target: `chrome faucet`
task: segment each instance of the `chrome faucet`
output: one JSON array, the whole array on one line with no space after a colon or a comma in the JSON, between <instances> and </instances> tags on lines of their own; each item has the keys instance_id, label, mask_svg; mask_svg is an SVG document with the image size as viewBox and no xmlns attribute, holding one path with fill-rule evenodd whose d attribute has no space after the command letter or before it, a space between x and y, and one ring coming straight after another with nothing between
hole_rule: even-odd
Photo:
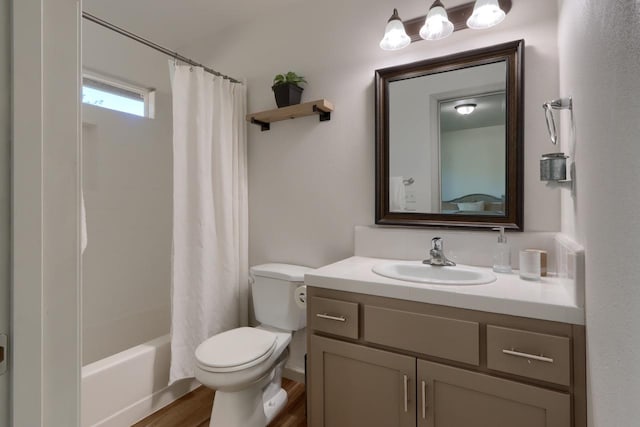
<instances>
[{"instance_id":1,"label":"chrome faucet","mask_svg":"<svg viewBox=\"0 0 640 427\"><path fill-rule=\"evenodd\" d=\"M426 264L434 266L456 266L455 262L454 262L446 258L443 249L443 241L441 237L436 237L432 239L432 246L430 252L430 256L431 258L427 260L423 260L423 264Z\"/></svg>"}]
</instances>

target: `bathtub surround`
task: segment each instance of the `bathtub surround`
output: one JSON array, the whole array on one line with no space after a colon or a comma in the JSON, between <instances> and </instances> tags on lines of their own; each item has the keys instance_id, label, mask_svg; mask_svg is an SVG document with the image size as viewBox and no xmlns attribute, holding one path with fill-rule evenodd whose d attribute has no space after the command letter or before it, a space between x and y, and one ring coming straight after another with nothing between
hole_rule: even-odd
<instances>
[{"instance_id":1,"label":"bathtub surround","mask_svg":"<svg viewBox=\"0 0 640 427\"><path fill-rule=\"evenodd\" d=\"M194 376L194 353L199 344L216 334L247 323L248 288L247 169L245 122L246 106L245 86L210 74L199 67L173 65L172 75L173 103L173 217L171 364L169 383Z\"/></svg>"},{"instance_id":2,"label":"bathtub surround","mask_svg":"<svg viewBox=\"0 0 640 427\"><path fill-rule=\"evenodd\" d=\"M166 57L131 40L85 20L83 24L83 67L93 72L142 87L155 88L155 119L144 118L83 104L83 187L87 211L88 246L83 255L83 321L83 365L88 364L169 333L170 327L170 302L172 154L171 142L172 121L170 83Z\"/></svg>"},{"instance_id":3,"label":"bathtub surround","mask_svg":"<svg viewBox=\"0 0 640 427\"><path fill-rule=\"evenodd\" d=\"M163 93L157 97L157 119L151 120L83 104L83 185L85 191L88 245L83 255L83 364L91 363L170 332L170 230L171 222L170 141L168 133L171 127L170 99Z\"/></svg>"}]
</instances>

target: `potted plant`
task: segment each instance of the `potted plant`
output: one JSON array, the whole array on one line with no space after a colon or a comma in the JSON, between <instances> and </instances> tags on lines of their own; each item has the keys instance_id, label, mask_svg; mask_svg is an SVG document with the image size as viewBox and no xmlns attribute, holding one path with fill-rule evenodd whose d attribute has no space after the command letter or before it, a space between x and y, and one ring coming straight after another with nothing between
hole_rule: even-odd
<instances>
[{"instance_id":1,"label":"potted plant","mask_svg":"<svg viewBox=\"0 0 640 427\"><path fill-rule=\"evenodd\" d=\"M290 71L285 74L279 74L274 77L272 89L273 90L278 108L280 108L292 105L299 104L300 102L303 89L300 85L302 83L307 83L303 76L300 76L294 72Z\"/></svg>"}]
</instances>

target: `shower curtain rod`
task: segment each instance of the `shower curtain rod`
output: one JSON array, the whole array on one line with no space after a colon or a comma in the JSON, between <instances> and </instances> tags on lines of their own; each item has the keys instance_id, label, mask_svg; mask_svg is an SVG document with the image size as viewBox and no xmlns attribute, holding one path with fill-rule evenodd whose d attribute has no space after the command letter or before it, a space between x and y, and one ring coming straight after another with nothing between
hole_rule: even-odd
<instances>
[{"instance_id":1,"label":"shower curtain rod","mask_svg":"<svg viewBox=\"0 0 640 427\"><path fill-rule=\"evenodd\" d=\"M84 19L90 21L136 41L177 60L193 66L202 67L205 71L217 76L222 77L236 83L242 84L242 82L236 79L221 73L183 56L179 54L133 33L101 19L87 12L83 11L82 15Z\"/></svg>"}]
</instances>

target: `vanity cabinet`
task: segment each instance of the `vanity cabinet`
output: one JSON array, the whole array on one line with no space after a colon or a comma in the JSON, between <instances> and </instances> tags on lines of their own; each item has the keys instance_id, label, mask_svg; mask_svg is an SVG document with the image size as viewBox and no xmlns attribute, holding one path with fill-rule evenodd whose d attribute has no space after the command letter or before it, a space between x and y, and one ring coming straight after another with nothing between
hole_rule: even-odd
<instances>
[{"instance_id":1,"label":"vanity cabinet","mask_svg":"<svg viewBox=\"0 0 640 427\"><path fill-rule=\"evenodd\" d=\"M312 335L311 376L318 391L313 396L314 413L310 425L319 426L370 427L374 426L397 427L415 427L415 396L416 366L414 358L381 350Z\"/></svg>"},{"instance_id":2,"label":"vanity cabinet","mask_svg":"<svg viewBox=\"0 0 640 427\"><path fill-rule=\"evenodd\" d=\"M442 364L417 360L419 406L417 427L458 427L465 426L488 427L507 426L528 427L566 427L571 425L569 394L550 390L467 370L452 367Z\"/></svg>"},{"instance_id":3,"label":"vanity cabinet","mask_svg":"<svg viewBox=\"0 0 640 427\"><path fill-rule=\"evenodd\" d=\"M428 427L586 427L585 368L584 328L580 326L339 291L308 286L308 363L307 382L309 427L393 427L397 426Z\"/></svg>"}]
</instances>

